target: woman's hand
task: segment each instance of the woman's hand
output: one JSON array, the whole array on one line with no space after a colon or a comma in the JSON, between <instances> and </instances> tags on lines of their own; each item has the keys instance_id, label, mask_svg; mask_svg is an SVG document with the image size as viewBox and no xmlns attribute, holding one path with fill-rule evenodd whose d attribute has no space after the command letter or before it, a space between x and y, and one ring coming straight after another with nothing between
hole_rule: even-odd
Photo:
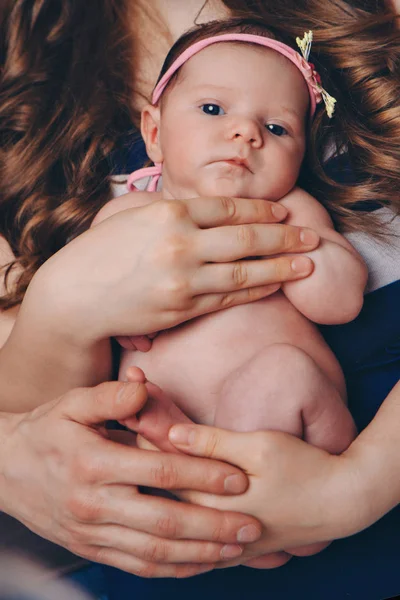
<instances>
[{"instance_id":1,"label":"woman's hand","mask_svg":"<svg viewBox=\"0 0 400 600\"><path fill-rule=\"evenodd\" d=\"M247 546L242 557L232 564L245 563L250 557L252 566L262 566L255 557L282 550L348 536L359 531L372 523L377 516L371 518L370 509L371 499L360 491L363 487L360 466L351 448L340 456L333 456L294 437L284 433L274 432L237 433L205 426L177 425L170 429L169 439L179 450L193 455L213 458L237 465L248 475L250 484L246 493L234 498L219 498L213 495L191 492L182 494L185 499L201 505L220 509L241 511L256 517L263 524L263 534L259 541Z\"/></svg>"},{"instance_id":2,"label":"woman's hand","mask_svg":"<svg viewBox=\"0 0 400 600\"><path fill-rule=\"evenodd\" d=\"M1 351L0 370L0 410L11 412L28 410L76 387L95 385L110 378L111 368L110 337L143 335L168 328L202 314L259 299L275 291L281 282L306 276L312 271L311 259L301 256L283 256L260 260L239 260L246 257L307 251L317 246L320 239L313 231L276 223L287 214L274 212L282 207L266 201L219 198L197 198L186 201L157 201L142 207L123 210L111 216L70 242L45 263L35 275L27 291L11 334Z\"/></svg>"},{"instance_id":3,"label":"woman's hand","mask_svg":"<svg viewBox=\"0 0 400 600\"><path fill-rule=\"evenodd\" d=\"M59 544L88 559L101 562L147 577L185 577L212 568L216 563L241 554L239 542L259 538L261 527L254 518L236 513L186 505L172 500L141 495L137 486L147 486L170 490L184 488L217 494L242 493L249 482L241 471L224 463L189 457L179 454L154 453L119 444L111 440L103 425L106 420L124 420L134 416L145 404L147 391L143 383L106 383L92 389L78 389L27 414L19 415L0 415L0 509L20 520L36 533Z\"/></svg>"},{"instance_id":4,"label":"woman's hand","mask_svg":"<svg viewBox=\"0 0 400 600\"><path fill-rule=\"evenodd\" d=\"M141 335L171 327L199 315L258 299L275 291L281 282L306 276L312 272L312 262L308 257L293 256L273 257L277 254L307 251L318 246L319 238L313 231L276 223L286 216L286 209L268 201L220 198L197 198L185 201L158 201L143 207L124 210L111 216L71 242L50 259L39 271L32 284L32 294L39 285L42 292L36 296L47 303L46 311L56 315L54 326L63 329L63 334L92 341L120 335ZM257 256L273 256L272 258L252 261L242 259Z\"/></svg>"}]
</instances>

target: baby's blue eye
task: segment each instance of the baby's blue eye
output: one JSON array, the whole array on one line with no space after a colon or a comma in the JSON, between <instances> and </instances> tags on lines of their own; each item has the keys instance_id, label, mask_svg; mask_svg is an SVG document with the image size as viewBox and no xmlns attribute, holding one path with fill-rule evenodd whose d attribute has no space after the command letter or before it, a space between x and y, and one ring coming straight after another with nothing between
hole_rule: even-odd
<instances>
[{"instance_id":1,"label":"baby's blue eye","mask_svg":"<svg viewBox=\"0 0 400 600\"><path fill-rule=\"evenodd\" d=\"M273 124L268 124L266 127L272 134L277 136L279 137L287 134L287 132L285 128L279 125Z\"/></svg>"},{"instance_id":2,"label":"baby's blue eye","mask_svg":"<svg viewBox=\"0 0 400 600\"><path fill-rule=\"evenodd\" d=\"M207 103L202 105L201 108L204 113L208 115L214 116L218 116L223 115L225 114L224 110L219 105L211 103Z\"/></svg>"}]
</instances>

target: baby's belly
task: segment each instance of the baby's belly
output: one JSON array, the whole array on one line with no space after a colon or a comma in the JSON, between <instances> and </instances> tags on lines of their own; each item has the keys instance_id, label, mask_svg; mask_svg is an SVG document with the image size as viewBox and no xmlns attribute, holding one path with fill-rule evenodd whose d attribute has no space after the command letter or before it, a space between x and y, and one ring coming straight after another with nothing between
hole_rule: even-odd
<instances>
[{"instance_id":1,"label":"baby's belly","mask_svg":"<svg viewBox=\"0 0 400 600\"><path fill-rule=\"evenodd\" d=\"M127 367L134 365L143 369L147 379L160 386L187 415L197 422L212 424L221 389L229 376L263 349L275 343L288 343L301 348L311 356L335 384L343 387L343 378L335 357L325 343L315 326L304 318L280 292L266 299L203 316L161 333L156 337L151 350L147 353L124 351L120 367L120 379L124 380Z\"/></svg>"}]
</instances>

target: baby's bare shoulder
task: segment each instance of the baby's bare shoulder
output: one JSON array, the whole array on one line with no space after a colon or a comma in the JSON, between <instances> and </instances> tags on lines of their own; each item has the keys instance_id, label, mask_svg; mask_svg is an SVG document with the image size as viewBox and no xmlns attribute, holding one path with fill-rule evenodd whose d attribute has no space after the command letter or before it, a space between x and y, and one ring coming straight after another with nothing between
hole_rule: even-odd
<instances>
[{"instance_id":1,"label":"baby's bare shoulder","mask_svg":"<svg viewBox=\"0 0 400 600\"><path fill-rule=\"evenodd\" d=\"M97 214L92 223L92 226L96 225L115 214L124 210L135 208L139 208L157 201L161 199L161 194L157 192L130 192L114 198L104 205Z\"/></svg>"}]
</instances>

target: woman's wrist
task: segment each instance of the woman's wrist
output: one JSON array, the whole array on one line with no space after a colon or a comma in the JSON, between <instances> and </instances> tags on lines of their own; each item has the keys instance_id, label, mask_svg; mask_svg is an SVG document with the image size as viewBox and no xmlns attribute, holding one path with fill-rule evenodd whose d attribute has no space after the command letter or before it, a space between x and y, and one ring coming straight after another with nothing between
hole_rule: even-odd
<instances>
[{"instance_id":1,"label":"woman's wrist","mask_svg":"<svg viewBox=\"0 0 400 600\"><path fill-rule=\"evenodd\" d=\"M6 461L13 457L14 453L11 448L12 444L13 436L15 429L21 417L20 415L11 414L11 413L0 412L0 511L11 515L12 500L9 498L8 483L8 470Z\"/></svg>"},{"instance_id":2,"label":"woman's wrist","mask_svg":"<svg viewBox=\"0 0 400 600\"><path fill-rule=\"evenodd\" d=\"M84 350L89 349L107 337L101 337L98 332L94 333L91 324L90 313L95 313L96 307L86 307L84 292L80 286L68 281L56 262L52 258L37 271L33 278L25 296L21 311L20 318L39 323L41 331L52 336L65 345Z\"/></svg>"},{"instance_id":3,"label":"woman's wrist","mask_svg":"<svg viewBox=\"0 0 400 600\"><path fill-rule=\"evenodd\" d=\"M355 534L372 525L398 504L399 491L387 483L393 480L389 473L385 474L382 459L382 449L379 444L375 446L361 434L341 456L333 457L336 463L333 476L329 483L331 501L329 505L332 513L327 521L331 523L333 528L331 534L332 539L347 537Z\"/></svg>"},{"instance_id":4,"label":"woman's wrist","mask_svg":"<svg viewBox=\"0 0 400 600\"><path fill-rule=\"evenodd\" d=\"M391 510L396 507L400 500L399 456L395 449L383 440L370 435L368 427L355 441L346 453L348 457L356 467L355 475L358 479L358 484L354 486L356 493L356 501L358 505L362 522L364 527L370 526Z\"/></svg>"},{"instance_id":5,"label":"woman's wrist","mask_svg":"<svg viewBox=\"0 0 400 600\"><path fill-rule=\"evenodd\" d=\"M80 322L80 330L74 325L75 321L73 313L68 314L62 298L57 298L57 285L50 283L38 272L33 279L28 289L12 331L1 351L0 370L0 410L11 412L20 412L28 410L55 398L72 388L95 385L110 378L111 372L111 348L109 339L95 340L86 335L84 324ZM62 291L58 288L61 296Z\"/></svg>"}]
</instances>

